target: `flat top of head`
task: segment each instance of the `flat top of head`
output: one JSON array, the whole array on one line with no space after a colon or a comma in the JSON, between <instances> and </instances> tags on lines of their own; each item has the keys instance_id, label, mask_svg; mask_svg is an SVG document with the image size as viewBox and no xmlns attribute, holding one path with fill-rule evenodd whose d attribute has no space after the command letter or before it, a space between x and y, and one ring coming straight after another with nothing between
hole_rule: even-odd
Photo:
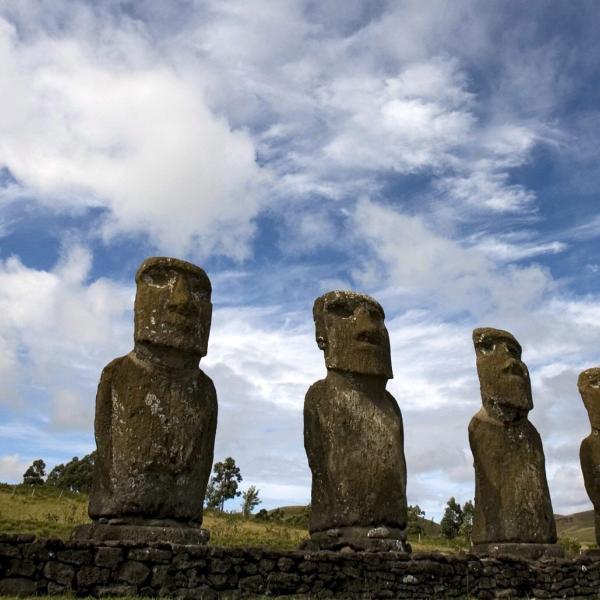
<instances>
[{"instance_id":1,"label":"flat top of head","mask_svg":"<svg viewBox=\"0 0 600 600\"><path fill-rule=\"evenodd\" d=\"M325 305L338 301L342 301L349 300L355 302L363 302L371 304L378 308L384 317L384 312L382 307L378 301L366 294L361 293L349 290L332 290L318 297L315 301L313 307L313 315L316 316L324 309Z\"/></svg>"},{"instance_id":2,"label":"flat top of head","mask_svg":"<svg viewBox=\"0 0 600 600\"><path fill-rule=\"evenodd\" d=\"M590 368L580 373L577 384L580 389L587 386L600 387L600 367L593 367L595 368Z\"/></svg>"},{"instance_id":3,"label":"flat top of head","mask_svg":"<svg viewBox=\"0 0 600 600\"><path fill-rule=\"evenodd\" d=\"M135 278L136 283L139 283L142 275L151 268L158 267L170 268L185 272L196 276L202 281L203 287L212 290L210 281L205 271L201 268L194 264L180 259L169 257L149 257L142 262L136 273Z\"/></svg>"},{"instance_id":4,"label":"flat top of head","mask_svg":"<svg viewBox=\"0 0 600 600\"><path fill-rule=\"evenodd\" d=\"M473 341L475 348L479 348L483 344L488 343L491 341L500 341L505 340L517 345L520 351L522 350L521 346L514 336L509 331L488 327L484 327L480 328L473 329Z\"/></svg>"}]
</instances>

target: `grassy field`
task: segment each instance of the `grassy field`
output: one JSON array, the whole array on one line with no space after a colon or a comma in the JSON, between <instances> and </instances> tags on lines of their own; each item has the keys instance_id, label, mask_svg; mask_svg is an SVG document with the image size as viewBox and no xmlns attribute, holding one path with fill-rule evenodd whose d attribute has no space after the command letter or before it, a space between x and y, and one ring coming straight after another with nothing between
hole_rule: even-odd
<instances>
[{"instance_id":1,"label":"grassy field","mask_svg":"<svg viewBox=\"0 0 600 600\"><path fill-rule=\"evenodd\" d=\"M0 484L0 533L33 533L40 537L56 537L65 539L69 537L74 526L89 522L87 514L87 496L60 491L50 486L30 486ZM290 506L270 511L270 519L275 515L275 520L262 521L254 518L246 519L239 514L205 511L203 526L211 531L211 545L225 547L258 546L273 549L295 549L308 537L306 508L301 506ZM593 510L568 516L556 516L560 540L571 553L576 553L580 545L586 547L593 545L594 537ZM454 552L468 549L468 543L462 538L449 541L439 535L439 525L423 520L425 534L419 540L414 537L409 539L414 551L429 551Z\"/></svg>"},{"instance_id":2,"label":"grassy field","mask_svg":"<svg viewBox=\"0 0 600 600\"><path fill-rule=\"evenodd\" d=\"M33 533L42 537L56 537L65 539L69 537L74 526L89 522L87 514L87 496L81 494L63 493L49 486L39 486L32 488L27 486L0 484L0 533ZM203 526L211 531L211 543L216 546L232 547L237 546L263 546L275 549L295 549L308 535L305 529L286 523L263 522L252 519L245 519L239 514L223 514L206 511Z\"/></svg>"},{"instance_id":3,"label":"grassy field","mask_svg":"<svg viewBox=\"0 0 600 600\"><path fill-rule=\"evenodd\" d=\"M74 526L89 522L87 514L87 496L61 491L49 486L31 486L0 484L0 533L33 533L41 537L56 537L65 539L69 537ZM224 513L205 511L203 526L211 531L211 544L224 547L259 546L274 549L294 549L308 537L306 508L301 506L291 506L277 509L276 520L263 521L252 518L246 519L237 513ZM453 551L466 546L462 540L449 542L434 534L440 527L428 521L423 524L428 534L420 540L411 539L414 550L430 550ZM274 511L270 511L271 518Z\"/></svg>"}]
</instances>

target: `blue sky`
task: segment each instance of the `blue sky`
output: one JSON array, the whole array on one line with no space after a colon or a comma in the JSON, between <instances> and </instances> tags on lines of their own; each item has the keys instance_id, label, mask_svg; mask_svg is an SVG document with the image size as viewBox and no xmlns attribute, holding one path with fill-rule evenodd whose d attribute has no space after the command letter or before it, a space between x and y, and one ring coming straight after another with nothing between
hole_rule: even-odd
<instances>
[{"instance_id":1,"label":"blue sky","mask_svg":"<svg viewBox=\"0 0 600 600\"><path fill-rule=\"evenodd\" d=\"M377 296L386 310L395 377L387 385L400 404L405 419L409 501L438 517L451 494L464 502L473 496L473 473L466 428L480 402L470 330L479 325L509 329L521 342L532 377L535 408L529 417L542 433L555 512L566 513L590 508L578 464L578 446L590 427L575 385L579 371L600 364L599 138L600 130L600 17L596 2L423 2L273 0L248 3L240 0L152 2L3 0L0 7L0 221L0 480L17 481L30 461L42 456L49 465L92 451L94 391L103 365L132 348L133 274L144 257L157 254L183 257L205 267L213 283L214 321L204 369L216 381L220 410L215 458L236 457L246 484L259 486L265 506L308 502L311 482L302 444L302 407L305 390L324 373L323 358L314 341L311 308L314 297L333 288L356 289Z\"/></svg>"}]
</instances>

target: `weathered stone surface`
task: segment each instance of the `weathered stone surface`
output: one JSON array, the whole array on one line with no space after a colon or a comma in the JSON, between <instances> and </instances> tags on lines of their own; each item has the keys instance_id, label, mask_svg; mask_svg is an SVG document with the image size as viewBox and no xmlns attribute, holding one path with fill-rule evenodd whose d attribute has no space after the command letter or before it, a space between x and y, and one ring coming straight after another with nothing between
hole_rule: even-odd
<instances>
[{"instance_id":1,"label":"weathered stone surface","mask_svg":"<svg viewBox=\"0 0 600 600\"><path fill-rule=\"evenodd\" d=\"M488 543L486 544L475 544L473 548L473 552L480 555L495 556L501 556L505 555L512 556L517 556L528 559L535 560L545 557L552 557L559 558L564 557L564 549L557 544L553 543Z\"/></svg>"},{"instance_id":2,"label":"weathered stone surface","mask_svg":"<svg viewBox=\"0 0 600 600\"><path fill-rule=\"evenodd\" d=\"M56 561L48 561L44 568L44 577L62 585L69 586L72 584L75 574L75 567Z\"/></svg>"},{"instance_id":3,"label":"weathered stone surface","mask_svg":"<svg viewBox=\"0 0 600 600\"><path fill-rule=\"evenodd\" d=\"M97 593L99 597L132 597L136 595L137 590L135 586L121 585L111 585L107 586L97 587Z\"/></svg>"},{"instance_id":4,"label":"weathered stone surface","mask_svg":"<svg viewBox=\"0 0 600 600\"><path fill-rule=\"evenodd\" d=\"M90 517L104 524L166 528L183 523L196 527L202 522L202 505L212 464L217 415L216 393L212 381L197 367L201 357L206 355L212 312L210 281L203 269L179 259L157 257L144 260L136 275L137 291L135 303L135 345L132 352L109 363L102 373L96 400L95 433L98 453L89 506ZM152 531L141 529L136 539ZM107 533L98 529L87 533Z\"/></svg>"},{"instance_id":5,"label":"weathered stone surface","mask_svg":"<svg viewBox=\"0 0 600 600\"><path fill-rule=\"evenodd\" d=\"M147 566L141 562L137 561L126 561L119 571L118 578L127 583L139 585L147 579L151 572Z\"/></svg>"},{"instance_id":6,"label":"weathered stone surface","mask_svg":"<svg viewBox=\"0 0 600 600\"><path fill-rule=\"evenodd\" d=\"M94 562L97 566L104 567L113 567L117 565L122 561L123 557L123 551L119 548L103 547L99 547L96 553Z\"/></svg>"},{"instance_id":7,"label":"weathered stone surface","mask_svg":"<svg viewBox=\"0 0 600 600\"><path fill-rule=\"evenodd\" d=\"M591 433L582 442L580 448L580 461L586 490L594 507L595 515L595 527L596 543L600 546L600 368L594 368L581 372L578 381L578 388L589 416L591 427Z\"/></svg>"},{"instance_id":8,"label":"weathered stone surface","mask_svg":"<svg viewBox=\"0 0 600 600\"><path fill-rule=\"evenodd\" d=\"M533 406L529 376L526 365L521 361L521 347L513 336L506 331L489 328L475 329L473 334L483 407L472 419L469 426L469 439L474 458L476 484L475 491L475 510L472 537L474 544L509 542L522 542L545 544L557 542L556 529L545 471L545 460L540 436L526 416Z\"/></svg>"},{"instance_id":9,"label":"weathered stone surface","mask_svg":"<svg viewBox=\"0 0 600 600\"><path fill-rule=\"evenodd\" d=\"M128 541L141 543L162 542L167 542L175 544L206 544L210 537L209 531L191 523L187 527L175 522L159 526L149 526L141 524L119 525L109 525L98 523L79 526L74 529L72 536L73 540L84 540L93 539L101 541Z\"/></svg>"},{"instance_id":10,"label":"weathered stone surface","mask_svg":"<svg viewBox=\"0 0 600 600\"><path fill-rule=\"evenodd\" d=\"M385 388L392 375L389 340L382 307L372 298L359 293L334 291L319 297L313 307L317 344L324 351L328 377L315 383L307 392L304 408L304 441L312 476L311 518L310 522L311 542L306 549L326 548L341 549L347 544L365 548L374 546L369 531L385 526L387 533L379 539L400 540L404 548L406 520L406 467L403 446L403 422L398 404Z\"/></svg>"},{"instance_id":11,"label":"weathered stone surface","mask_svg":"<svg viewBox=\"0 0 600 600\"><path fill-rule=\"evenodd\" d=\"M23 578L7 578L0 581L0 595L5 596L28 596L35 595L37 591L37 585L35 581Z\"/></svg>"},{"instance_id":12,"label":"weathered stone surface","mask_svg":"<svg viewBox=\"0 0 600 600\"><path fill-rule=\"evenodd\" d=\"M109 576L109 569L90 566L87 566L80 569L77 574L77 585L81 587L87 587L102 583L107 583Z\"/></svg>"}]
</instances>

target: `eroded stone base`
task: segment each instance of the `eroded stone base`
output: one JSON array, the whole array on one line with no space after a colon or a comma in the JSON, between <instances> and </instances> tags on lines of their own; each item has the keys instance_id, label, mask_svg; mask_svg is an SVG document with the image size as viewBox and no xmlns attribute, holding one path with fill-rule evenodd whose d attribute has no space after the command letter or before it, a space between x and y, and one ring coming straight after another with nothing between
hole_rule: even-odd
<instances>
[{"instance_id":1,"label":"eroded stone base","mask_svg":"<svg viewBox=\"0 0 600 600\"><path fill-rule=\"evenodd\" d=\"M371 551L375 552L390 551L410 553L411 549L410 545L406 540L405 530L382 526L374 528L362 527L349 527L337 528L311 533L310 539L304 542L301 547L303 550L316 551L322 550L343 551Z\"/></svg>"},{"instance_id":2,"label":"eroded stone base","mask_svg":"<svg viewBox=\"0 0 600 600\"><path fill-rule=\"evenodd\" d=\"M589 558L595 559L596 560L600 560L600 548L594 548L592 549L586 549L581 552L581 554Z\"/></svg>"},{"instance_id":3,"label":"eroded stone base","mask_svg":"<svg viewBox=\"0 0 600 600\"><path fill-rule=\"evenodd\" d=\"M542 558L563 558L565 555L565 551L559 544L524 543L486 543L484 544L475 544L473 548L473 553L480 556L487 556L510 555L535 560Z\"/></svg>"},{"instance_id":4,"label":"eroded stone base","mask_svg":"<svg viewBox=\"0 0 600 600\"><path fill-rule=\"evenodd\" d=\"M106 541L126 541L140 543L165 542L174 544L195 545L204 545L209 541L210 535L209 531L200 527L129 524L112 524L94 523L92 524L79 526L74 529L71 538L75 540Z\"/></svg>"}]
</instances>

